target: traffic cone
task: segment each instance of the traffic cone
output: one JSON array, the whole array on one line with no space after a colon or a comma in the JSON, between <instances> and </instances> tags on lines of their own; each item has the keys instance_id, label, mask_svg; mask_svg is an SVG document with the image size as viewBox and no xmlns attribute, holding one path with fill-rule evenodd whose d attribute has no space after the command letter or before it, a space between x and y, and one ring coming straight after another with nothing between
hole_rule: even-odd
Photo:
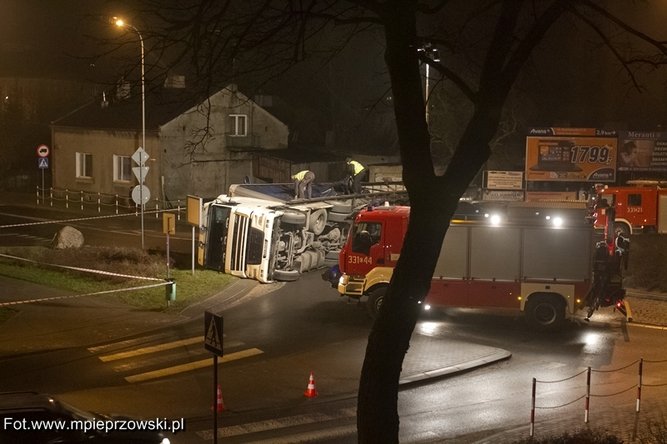
<instances>
[{"instance_id":1,"label":"traffic cone","mask_svg":"<svg viewBox=\"0 0 667 444\"><path fill-rule=\"evenodd\" d=\"M221 387L219 383L217 386L216 412L218 413L222 413L225 409L223 401Z\"/></svg>"},{"instance_id":2,"label":"traffic cone","mask_svg":"<svg viewBox=\"0 0 667 444\"><path fill-rule=\"evenodd\" d=\"M304 392L304 396L308 398L313 398L319 396L315 387L315 383L314 378L312 370L310 373L309 380L306 391Z\"/></svg>"}]
</instances>

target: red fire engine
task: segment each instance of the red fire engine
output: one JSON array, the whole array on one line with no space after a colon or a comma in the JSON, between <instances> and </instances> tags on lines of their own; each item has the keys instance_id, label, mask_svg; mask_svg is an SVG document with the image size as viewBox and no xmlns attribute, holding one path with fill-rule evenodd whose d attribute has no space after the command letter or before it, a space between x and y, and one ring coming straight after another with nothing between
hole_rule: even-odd
<instances>
[{"instance_id":1,"label":"red fire engine","mask_svg":"<svg viewBox=\"0 0 667 444\"><path fill-rule=\"evenodd\" d=\"M573 315L579 308L588 307L587 320L598 307L615 305L624 313L620 258L629 245L611 237L596 242L594 229L586 217L586 209L581 205L569 208L541 208L517 205L497 214L478 211L474 220L453 219L445 239L424 306L495 308L522 311L531 325L547 330L557 328L567 316ZM387 206L366 209L357 214L346 243L339 257L340 277L336 286L340 295L361 300L365 295L370 315L377 317L401 250L409 219L410 207Z\"/></svg>"},{"instance_id":2,"label":"red fire engine","mask_svg":"<svg viewBox=\"0 0 667 444\"><path fill-rule=\"evenodd\" d=\"M640 232L652 232L667 233L667 188L662 188L660 182L656 181L629 181L627 186L612 187L596 184L591 200L600 207L612 206L615 208L614 229L626 236ZM594 215L596 228L604 228L607 223L607 208L599 208Z\"/></svg>"}]
</instances>

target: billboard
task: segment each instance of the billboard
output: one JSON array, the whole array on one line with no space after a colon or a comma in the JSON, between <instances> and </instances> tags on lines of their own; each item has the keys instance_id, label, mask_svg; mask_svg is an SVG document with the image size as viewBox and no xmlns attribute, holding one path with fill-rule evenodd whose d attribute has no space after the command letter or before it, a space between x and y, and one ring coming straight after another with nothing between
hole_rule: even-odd
<instances>
[{"instance_id":1,"label":"billboard","mask_svg":"<svg viewBox=\"0 0 667 444\"><path fill-rule=\"evenodd\" d=\"M620 134L619 143L618 171L626 171L661 172L667 172L667 133L663 132L625 131Z\"/></svg>"},{"instance_id":2,"label":"billboard","mask_svg":"<svg viewBox=\"0 0 667 444\"><path fill-rule=\"evenodd\" d=\"M616 132L591 128L532 128L526 140L525 175L527 181L562 181L585 182L614 182L616 178L617 137Z\"/></svg>"}]
</instances>

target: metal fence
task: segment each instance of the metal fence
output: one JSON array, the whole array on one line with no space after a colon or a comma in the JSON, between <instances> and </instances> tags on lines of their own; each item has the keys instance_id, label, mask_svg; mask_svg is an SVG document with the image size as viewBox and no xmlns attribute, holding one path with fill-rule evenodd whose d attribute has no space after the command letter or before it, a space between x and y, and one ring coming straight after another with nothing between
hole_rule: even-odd
<instances>
[{"instance_id":1,"label":"metal fence","mask_svg":"<svg viewBox=\"0 0 667 444\"><path fill-rule=\"evenodd\" d=\"M588 424L590 419L590 398L599 398L614 397L629 392L635 392L635 414L641 411L642 388L653 388L667 386L667 382L659 381L648 383L644 382L646 364L664 367L650 367L658 378L666 373L664 364L667 364L667 360L649 360L641 358L622 367L606 370L595 370L590 367L571 376L556 380L544 380L532 379L531 413L530 418L530 438L534 437L535 427L535 418L536 410L547 410L558 409L572 405L583 400L584 423ZM585 385L575 383L573 399L548 405L544 403L538 403L538 385L546 385L551 386L561 384L567 384L576 380L584 375L586 379ZM605 381L599 384L600 391L594 390L595 386L592 375L599 374L611 374L619 372L625 374L625 370L629 369L636 366L636 383L629 383L625 386L613 391L605 392L604 389L609 389L610 385ZM571 394L571 389L564 389ZM555 393L552 388L551 394ZM557 392L563 393L562 390Z\"/></svg>"},{"instance_id":2,"label":"metal fence","mask_svg":"<svg viewBox=\"0 0 667 444\"><path fill-rule=\"evenodd\" d=\"M61 208L100 213L106 214L139 213L141 209L140 206L135 203L130 196L121 196L117 194L99 193L80 190L61 189L52 187L48 188L42 188L38 186L36 189L36 199L38 205L44 205L56 208ZM164 201L156 198L147 202L144 206L144 210L155 210L157 216L158 211L170 209L177 209L179 213L184 203L179 200L175 201Z\"/></svg>"}]
</instances>

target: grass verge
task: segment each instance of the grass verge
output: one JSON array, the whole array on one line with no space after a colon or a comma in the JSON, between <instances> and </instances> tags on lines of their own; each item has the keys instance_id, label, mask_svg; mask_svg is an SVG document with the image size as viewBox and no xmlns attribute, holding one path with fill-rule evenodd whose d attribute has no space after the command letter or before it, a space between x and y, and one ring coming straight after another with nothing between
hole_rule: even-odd
<instances>
[{"instance_id":1,"label":"grass verge","mask_svg":"<svg viewBox=\"0 0 667 444\"><path fill-rule=\"evenodd\" d=\"M27 260L19 260L0 256L0 274L13 278L72 292L74 294L86 294L112 290L118 291L107 295L140 309L167 312L177 312L189 305L215 294L236 278L210 270L196 270L194 275L188 270L170 269L170 276L176 284L176 299L168 305L165 286L129 291L120 291L128 288L144 286L160 282L108 275L62 268L57 266L74 267L127 275L157 278L163 282L167 276L166 261L163 256L134 249L120 248L86 247L78 250L54 250L40 247L0 248L0 254L20 257ZM5 308L0 314L0 321L12 314Z\"/></svg>"}]
</instances>

